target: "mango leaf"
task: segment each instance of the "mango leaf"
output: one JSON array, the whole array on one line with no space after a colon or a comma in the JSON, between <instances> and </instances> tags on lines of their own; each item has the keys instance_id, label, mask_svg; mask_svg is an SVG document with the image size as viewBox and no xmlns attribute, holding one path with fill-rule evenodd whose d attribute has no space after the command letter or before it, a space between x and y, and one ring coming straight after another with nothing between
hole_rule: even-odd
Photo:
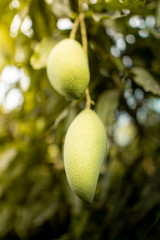
<instances>
[{"instance_id":1,"label":"mango leaf","mask_svg":"<svg viewBox=\"0 0 160 240\"><path fill-rule=\"evenodd\" d=\"M6 65L8 64L8 59L11 59L14 55L14 41L10 36L8 31L7 26L1 24L0 27L0 74L1 72L5 66Z\"/></svg>"},{"instance_id":2,"label":"mango leaf","mask_svg":"<svg viewBox=\"0 0 160 240\"><path fill-rule=\"evenodd\" d=\"M156 27L159 28L160 26L160 0L158 3L156 14Z\"/></svg>"},{"instance_id":3,"label":"mango leaf","mask_svg":"<svg viewBox=\"0 0 160 240\"><path fill-rule=\"evenodd\" d=\"M154 37L158 39L160 39L160 32L153 28L151 29L149 29L149 34L150 32L153 36Z\"/></svg>"},{"instance_id":4,"label":"mango leaf","mask_svg":"<svg viewBox=\"0 0 160 240\"><path fill-rule=\"evenodd\" d=\"M0 155L0 174L6 170L12 161L13 161L17 154L17 152L15 148L9 148Z\"/></svg>"},{"instance_id":5,"label":"mango leaf","mask_svg":"<svg viewBox=\"0 0 160 240\"><path fill-rule=\"evenodd\" d=\"M113 90L108 90L103 93L99 98L97 103L96 110L97 113L106 127L107 128L108 128L114 119L115 109L116 111L117 105L118 107L120 93L118 89L111 89Z\"/></svg>"},{"instance_id":6,"label":"mango leaf","mask_svg":"<svg viewBox=\"0 0 160 240\"><path fill-rule=\"evenodd\" d=\"M131 69L131 72L134 73L135 76L133 78L134 81L143 88L146 92L150 92L157 95L160 95L160 86L156 80L154 78L148 71L143 68L139 67L135 67Z\"/></svg>"},{"instance_id":7,"label":"mango leaf","mask_svg":"<svg viewBox=\"0 0 160 240\"><path fill-rule=\"evenodd\" d=\"M94 10L96 6L99 12L101 9L101 13L103 8L104 11L104 8L107 10L111 11L116 10L121 10L126 9L130 10L134 11L133 10L137 12L137 9L139 12L140 8L141 5L141 8L145 4L146 0L136 0L132 1L126 0L104 0L100 1L97 1L97 2L94 7ZM142 8L141 9L142 12L146 11L146 9Z\"/></svg>"},{"instance_id":8,"label":"mango leaf","mask_svg":"<svg viewBox=\"0 0 160 240\"><path fill-rule=\"evenodd\" d=\"M47 58L49 54L52 49L56 44L59 41L54 40L50 38L44 38L42 41L37 44L34 50L34 52L30 59L30 62L32 66L34 69L38 69L45 68L46 66L46 64Z\"/></svg>"},{"instance_id":9,"label":"mango leaf","mask_svg":"<svg viewBox=\"0 0 160 240\"><path fill-rule=\"evenodd\" d=\"M111 11L107 13L94 13L92 14L92 18L97 22L98 22L104 19L115 19L125 17L130 13L130 11L126 12L128 11L124 12L121 12L117 10L118 11Z\"/></svg>"},{"instance_id":10,"label":"mango leaf","mask_svg":"<svg viewBox=\"0 0 160 240\"><path fill-rule=\"evenodd\" d=\"M58 18L63 17L68 17L70 15L71 11L70 3L69 0L54 0L52 4L52 10L55 16L60 17Z\"/></svg>"}]
</instances>

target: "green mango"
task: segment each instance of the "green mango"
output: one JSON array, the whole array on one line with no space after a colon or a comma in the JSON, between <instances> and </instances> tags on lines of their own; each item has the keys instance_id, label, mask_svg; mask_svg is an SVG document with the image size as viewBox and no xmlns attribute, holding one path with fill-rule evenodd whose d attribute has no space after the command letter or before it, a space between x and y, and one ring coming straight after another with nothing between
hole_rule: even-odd
<instances>
[{"instance_id":1,"label":"green mango","mask_svg":"<svg viewBox=\"0 0 160 240\"><path fill-rule=\"evenodd\" d=\"M101 166L103 162L106 151L107 143L106 132L104 126L99 117L95 112L89 109L85 109L73 120L66 134L64 145L64 164L67 178L70 185L72 189L77 195L81 199L88 203L92 203L95 193L96 188Z\"/></svg>"},{"instance_id":2,"label":"green mango","mask_svg":"<svg viewBox=\"0 0 160 240\"><path fill-rule=\"evenodd\" d=\"M78 99L82 97L89 83L90 77L87 55L80 44L80 43L75 40L71 39L67 39L60 41L52 50L49 55L47 61L47 72L48 78L50 82L54 89L62 95L68 98L73 99L73 98Z\"/></svg>"}]
</instances>

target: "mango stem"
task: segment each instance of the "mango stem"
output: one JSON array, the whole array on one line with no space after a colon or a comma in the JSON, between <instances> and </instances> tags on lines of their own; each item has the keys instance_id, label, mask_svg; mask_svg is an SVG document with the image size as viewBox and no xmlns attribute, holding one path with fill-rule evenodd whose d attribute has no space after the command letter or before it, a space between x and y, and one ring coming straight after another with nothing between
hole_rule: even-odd
<instances>
[{"instance_id":1,"label":"mango stem","mask_svg":"<svg viewBox=\"0 0 160 240\"><path fill-rule=\"evenodd\" d=\"M88 43L87 34L85 22L85 17L83 11L83 0L80 0L78 1L79 5L79 13L80 27L81 31L82 43L84 50L87 54L88 57ZM90 96L89 88L87 88L85 92L86 98L86 108L88 108L88 110L91 106L92 103L93 105L93 102Z\"/></svg>"},{"instance_id":2,"label":"mango stem","mask_svg":"<svg viewBox=\"0 0 160 240\"><path fill-rule=\"evenodd\" d=\"M71 30L69 38L71 39L75 39L77 30L78 30L79 22L80 24L80 19L79 14L75 20L72 30Z\"/></svg>"}]
</instances>

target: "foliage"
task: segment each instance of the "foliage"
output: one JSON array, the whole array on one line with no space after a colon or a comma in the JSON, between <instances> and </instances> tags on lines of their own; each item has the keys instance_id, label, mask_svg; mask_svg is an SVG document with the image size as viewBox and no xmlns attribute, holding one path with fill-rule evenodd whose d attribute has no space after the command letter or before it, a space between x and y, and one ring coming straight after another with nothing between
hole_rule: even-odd
<instances>
[{"instance_id":1,"label":"foliage","mask_svg":"<svg viewBox=\"0 0 160 240\"><path fill-rule=\"evenodd\" d=\"M133 0L103 0L93 1L85 0L84 4L89 50L89 60L91 75L91 80L89 88L92 99L95 103L94 107L105 125L108 137L109 146L97 187L95 199L93 205L88 205L79 200L69 188L64 171L63 158L63 146L66 130L73 119L85 106L85 97L78 101L69 101L60 96L50 85L46 75L46 60L51 48L60 40L68 37L74 21L78 13L78 2L73 0L20 0L0 0L0 69L1 73L0 80L0 184L0 239L58 239L62 240L81 239L135 240L150 239L158 240L160 235L160 184L159 180L160 166L160 143L159 139L160 123L160 0ZM11 91L15 90L22 94L16 109L7 108ZM19 77L15 81L12 71L13 66ZM81 42L80 28L75 38ZM10 72L4 80L5 71L8 67Z\"/></svg>"}]
</instances>

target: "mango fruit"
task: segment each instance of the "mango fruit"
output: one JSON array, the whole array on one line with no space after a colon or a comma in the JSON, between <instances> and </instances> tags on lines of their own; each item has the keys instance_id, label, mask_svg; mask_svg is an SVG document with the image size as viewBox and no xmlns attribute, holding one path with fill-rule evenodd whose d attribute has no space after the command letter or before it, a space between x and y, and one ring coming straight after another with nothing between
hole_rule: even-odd
<instances>
[{"instance_id":1,"label":"mango fruit","mask_svg":"<svg viewBox=\"0 0 160 240\"><path fill-rule=\"evenodd\" d=\"M47 72L48 78L50 82L54 89L62 95L68 98L73 99L73 98L78 99L82 97L89 83L90 77L87 55L80 44L80 43L75 40L71 39L67 39L60 41L51 51L48 57L47 62Z\"/></svg>"},{"instance_id":2,"label":"mango fruit","mask_svg":"<svg viewBox=\"0 0 160 240\"><path fill-rule=\"evenodd\" d=\"M76 194L79 198L88 203L92 203L95 193L96 188L101 166L106 152L107 143L106 134L104 126L99 117L95 112L90 109L85 109L77 115L75 119L72 122L67 131L64 144L64 165L66 174L69 184L71 188Z\"/></svg>"}]
</instances>

